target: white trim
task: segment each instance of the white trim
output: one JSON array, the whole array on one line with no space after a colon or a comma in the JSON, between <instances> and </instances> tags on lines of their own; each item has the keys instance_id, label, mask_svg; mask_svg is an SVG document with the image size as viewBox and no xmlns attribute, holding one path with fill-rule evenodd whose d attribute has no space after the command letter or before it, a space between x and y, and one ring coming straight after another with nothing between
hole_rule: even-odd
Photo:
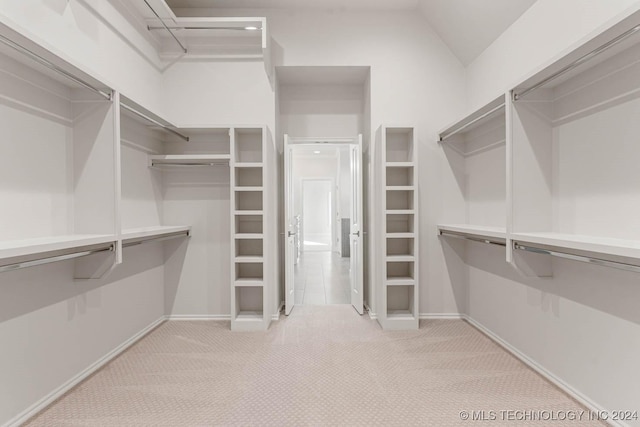
<instances>
[{"instance_id":1,"label":"white trim","mask_svg":"<svg viewBox=\"0 0 640 427\"><path fill-rule=\"evenodd\" d=\"M596 412L607 411L580 392L549 371L538 363L527 356L519 350L477 321L464 313L461 318L477 329L491 339L526 365L535 371L547 380L559 388L564 392L584 406L589 410ZM612 426L625 427L629 427L629 424L607 420L605 422ZM610 410L606 412L612 413Z\"/></svg>"},{"instance_id":2,"label":"white trim","mask_svg":"<svg viewBox=\"0 0 640 427\"><path fill-rule=\"evenodd\" d=\"M363 302L364 307L368 313L370 319L373 320L377 320L377 317L378 319L377 313L371 311L370 307L368 305L365 300L364 304Z\"/></svg>"},{"instance_id":3,"label":"white trim","mask_svg":"<svg viewBox=\"0 0 640 427\"><path fill-rule=\"evenodd\" d=\"M166 315L164 320L179 321L187 321L191 320L196 321L230 321L232 315L228 314L208 315L210 314L201 315L183 314L179 314L177 315Z\"/></svg>"},{"instance_id":4,"label":"white trim","mask_svg":"<svg viewBox=\"0 0 640 427\"><path fill-rule=\"evenodd\" d=\"M69 391L122 353L158 326L166 321L166 315L161 317L125 341L89 366L72 378L28 408L7 422L3 427L7 427L20 426L36 415L57 399Z\"/></svg>"},{"instance_id":5,"label":"white trim","mask_svg":"<svg viewBox=\"0 0 640 427\"><path fill-rule=\"evenodd\" d=\"M467 315L460 313L419 313L419 320L431 320L438 319L442 320L453 319L465 319Z\"/></svg>"},{"instance_id":6,"label":"white trim","mask_svg":"<svg viewBox=\"0 0 640 427\"><path fill-rule=\"evenodd\" d=\"M272 321L277 321L280 319L280 315L284 308L284 306L285 302L283 301L282 300L277 310L272 316Z\"/></svg>"}]
</instances>

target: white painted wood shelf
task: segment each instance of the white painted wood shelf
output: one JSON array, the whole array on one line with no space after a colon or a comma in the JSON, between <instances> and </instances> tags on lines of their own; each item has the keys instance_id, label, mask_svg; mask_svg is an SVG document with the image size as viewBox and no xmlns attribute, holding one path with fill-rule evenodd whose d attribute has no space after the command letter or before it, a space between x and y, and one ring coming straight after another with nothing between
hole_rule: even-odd
<instances>
[{"instance_id":1,"label":"white painted wood shelf","mask_svg":"<svg viewBox=\"0 0 640 427\"><path fill-rule=\"evenodd\" d=\"M117 241L116 235L63 235L56 236L19 240L5 241L0 242L0 260L8 260L21 257L28 257L36 259L47 253L51 253L79 251L84 248L111 244Z\"/></svg>"},{"instance_id":2,"label":"white painted wood shelf","mask_svg":"<svg viewBox=\"0 0 640 427\"><path fill-rule=\"evenodd\" d=\"M149 156L149 165L154 166L190 165L207 165L224 164L229 162L231 156L228 154L173 154L171 155L153 155Z\"/></svg>"},{"instance_id":3,"label":"white painted wood shelf","mask_svg":"<svg viewBox=\"0 0 640 427\"><path fill-rule=\"evenodd\" d=\"M438 224L437 228L439 232L449 232L453 234L473 237L481 239L494 239L505 240L507 237L506 227L487 226L463 224Z\"/></svg>"},{"instance_id":4,"label":"white painted wood shelf","mask_svg":"<svg viewBox=\"0 0 640 427\"><path fill-rule=\"evenodd\" d=\"M149 227L126 229L122 231L121 236L123 244L135 242L152 241L150 240L165 239L171 237L188 237L191 231L191 226L153 226Z\"/></svg>"},{"instance_id":5,"label":"white painted wood shelf","mask_svg":"<svg viewBox=\"0 0 640 427\"><path fill-rule=\"evenodd\" d=\"M604 237L547 232L538 232L534 233L515 233L511 235L511 239L515 242L522 244L529 244L556 248L559 250L564 250L588 252L594 254L598 254L607 257L619 257L632 258L640 260L640 241L632 240L617 239Z\"/></svg>"}]
</instances>

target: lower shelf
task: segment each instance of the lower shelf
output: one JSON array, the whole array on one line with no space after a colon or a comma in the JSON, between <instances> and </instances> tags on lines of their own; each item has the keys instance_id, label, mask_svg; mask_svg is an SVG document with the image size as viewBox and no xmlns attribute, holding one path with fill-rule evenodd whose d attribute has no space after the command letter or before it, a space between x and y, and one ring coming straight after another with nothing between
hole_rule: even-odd
<instances>
[{"instance_id":1,"label":"lower shelf","mask_svg":"<svg viewBox=\"0 0 640 427\"><path fill-rule=\"evenodd\" d=\"M250 322L250 321L261 322L263 321L263 312L249 311L241 311L243 312L237 313L235 320L237 321Z\"/></svg>"}]
</instances>

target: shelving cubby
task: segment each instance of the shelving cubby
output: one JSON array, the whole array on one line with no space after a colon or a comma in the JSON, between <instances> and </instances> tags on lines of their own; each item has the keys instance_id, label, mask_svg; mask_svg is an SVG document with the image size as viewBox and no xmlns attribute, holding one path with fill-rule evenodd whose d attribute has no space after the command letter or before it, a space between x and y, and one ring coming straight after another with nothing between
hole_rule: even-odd
<instances>
[{"instance_id":1,"label":"shelving cubby","mask_svg":"<svg viewBox=\"0 0 640 427\"><path fill-rule=\"evenodd\" d=\"M377 160L374 167L381 169L381 179L379 203L381 227L383 231L378 251L380 283L378 317L383 329L418 329L418 215L417 172L416 151L413 128L407 127L391 127L381 126L376 142Z\"/></svg>"},{"instance_id":2,"label":"shelving cubby","mask_svg":"<svg viewBox=\"0 0 640 427\"><path fill-rule=\"evenodd\" d=\"M513 231L511 238L515 244L605 259L640 265L640 174L636 171L640 158L640 123L638 119L640 110L640 37L633 29L637 24L640 14L636 13L525 80L513 90L513 151L511 167L513 171ZM591 59L573 65L577 59L586 56ZM601 53L592 56L593 50ZM567 70L558 75L558 70Z\"/></svg>"},{"instance_id":3,"label":"shelving cubby","mask_svg":"<svg viewBox=\"0 0 640 427\"><path fill-rule=\"evenodd\" d=\"M231 296L231 330L265 330L270 322L268 306L269 302L268 291L265 281L270 267L266 261L266 249L267 229L265 184L268 180L266 175L267 169L265 158L267 147L266 140L267 136L265 127L255 127L251 128L233 128L232 133L232 189L231 193L232 219L232 269L234 273Z\"/></svg>"},{"instance_id":4,"label":"shelving cubby","mask_svg":"<svg viewBox=\"0 0 640 427\"><path fill-rule=\"evenodd\" d=\"M115 112L111 88L33 42L2 25L0 31L0 122L4 136L0 148L0 167L3 185L0 194L3 203L0 212L0 270L29 266L46 259L50 261L62 256L75 258L75 277L80 279L95 278L120 260L120 248L117 237L117 201ZM105 268L99 271L87 269L92 263L79 255L101 250Z\"/></svg>"},{"instance_id":5,"label":"shelving cubby","mask_svg":"<svg viewBox=\"0 0 640 427\"><path fill-rule=\"evenodd\" d=\"M507 215L506 136L506 117L505 96L499 96L491 102L443 130L439 134L439 142L442 147L446 166L443 178L443 213L438 225L439 233L467 235L473 237L505 240L506 236Z\"/></svg>"}]
</instances>

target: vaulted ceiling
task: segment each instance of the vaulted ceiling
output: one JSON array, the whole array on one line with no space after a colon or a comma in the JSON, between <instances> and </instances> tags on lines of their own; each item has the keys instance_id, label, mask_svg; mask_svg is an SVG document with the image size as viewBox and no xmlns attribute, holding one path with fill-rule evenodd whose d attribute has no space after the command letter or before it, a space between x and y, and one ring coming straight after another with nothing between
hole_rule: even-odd
<instances>
[{"instance_id":1,"label":"vaulted ceiling","mask_svg":"<svg viewBox=\"0 0 640 427\"><path fill-rule=\"evenodd\" d=\"M536 0L166 0L172 8L266 9L325 10L353 11L364 10L380 11L391 10L407 11L420 10L427 21L465 66L471 62L530 7L534 4Z\"/></svg>"}]
</instances>

